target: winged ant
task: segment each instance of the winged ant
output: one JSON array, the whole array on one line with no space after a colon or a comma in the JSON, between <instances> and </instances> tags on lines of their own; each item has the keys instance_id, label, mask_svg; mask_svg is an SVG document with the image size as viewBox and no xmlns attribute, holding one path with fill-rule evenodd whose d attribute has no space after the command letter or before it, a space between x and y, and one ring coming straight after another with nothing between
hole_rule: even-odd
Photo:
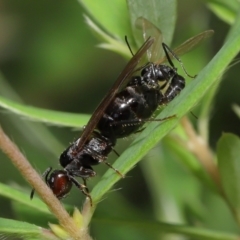
<instances>
[{"instance_id":1,"label":"winged ant","mask_svg":"<svg viewBox=\"0 0 240 240\"><path fill-rule=\"evenodd\" d=\"M213 34L212 30L205 31L188 40L172 51L166 44L162 42L162 35L160 30L147 20L143 18L139 18L136 25L140 25L144 32L145 42L128 63L115 82L107 94L96 109L84 129L82 135L65 150L60 156L59 161L63 169L53 171L50 166L43 174L46 183L57 197L60 199L66 196L70 191L73 183L78 188L89 198L92 206L92 200L86 184L87 179L96 175L96 173L91 166L96 165L102 162L112 169L122 177L124 177L119 171L106 161L109 153L113 151L118 138L122 138L138 131L143 124L148 121L161 121L174 117L172 116L162 119L151 119L152 115L159 106L167 104L175 98L185 86L185 80L182 76L178 74L171 58L175 58L180 64L185 73L190 77L178 56L189 51L203 40ZM139 62L147 51L149 62L143 66L139 67ZM76 179L77 176L83 179L83 184L80 184ZM35 191L33 188L30 198L32 199ZM167 60L169 65L161 64ZM161 58L162 53L165 53L165 57Z\"/></svg>"}]
</instances>

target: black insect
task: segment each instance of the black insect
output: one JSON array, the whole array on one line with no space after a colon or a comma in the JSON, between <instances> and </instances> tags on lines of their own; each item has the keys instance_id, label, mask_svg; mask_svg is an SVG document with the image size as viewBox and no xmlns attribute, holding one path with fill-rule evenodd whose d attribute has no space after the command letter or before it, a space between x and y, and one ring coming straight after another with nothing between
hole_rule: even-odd
<instances>
[{"instance_id":1,"label":"black insect","mask_svg":"<svg viewBox=\"0 0 240 240\"><path fill-rule=\"evenodd\" d=\"M110 167L122 177L124 176L110 164L106 161L109 154L113 149L118 138L122 138L141 130L142 125L147 121L162 121L170 118L174 116L163 119L151 119L152 115L159 106L167 104L174 99L185 86L185 79L178 74L171 58L175 58L181 65L188 77L181 60L176 56L190 50L204 39L212 35L213 31L206 31L190 39L172 51L162 40L161 32L152 24L143 18L139 18L137 24L140 24L145 33L151 32L153 38L148 38L142 46L132 58L95 111L85 127L81 137L67 148L61 155L59 161L64 170L55 170L50 174L52 168L48 168L43 175L47 184L58 198L65 197L70 191L73 184L81 190L85 195L89 197L92 204L91 197L86 186L87 179L96 175L96 173L91 166L98 164L102 162ZM147 51L149 62L141 67L138 66L141 59ZM81 177L84 183L80 184L74 177ZM160 53L164 52L166 57L159 60ZM169 65L161 64L167 60ZM32 199L34 192L34 188L31 194Z\"/></svg>"},{"instance_id":2,"label":"black insect","mask_svg":"<svg viewBox=\"0 0 240 240\"><path fill-rule=\"evenodd\" d=\"M116 137L105 136L95 129L105 110L115 97L121 87L132 75L143 56L154 42L154 38L148 38L145 42L128 63L108 93L103 99L93 114L88 123L85 127L81 137L66 149L61 155L59 160L61 165L64 169L62 170L55 170L50 174L52 168L48 168L43 174L46 183L52 190L56 197L60 199L66 196L70 191L73 184L81 190L85 195L89 197L91 204L92 204L91 196L89 195L85 180L96 175L91 166L103 162L122 176L119 172L115 169L106 161L108 154L112 151L114 146L116 143ZM74 177L81 177L85 184L80 184ZM30 196L31 200L33 198L35 189L33 189Z\"/></svg>"},{"instance_id":3,"label":"black insect","mask_svg":"<svg viewBox=\"0 0 240 240\"><path fill-rule=\"evenodd\" d=\"M162 105L165 105L174 99L182 90L185 86L185 78L177 73L177 69L174 65L171 59L172 58L176 59L180 64L186 75L192 78L186 71L181 61L176 54L182 54L189 51L204 39L211 36L214 32L211 30L205 31L185 42L173 51L164 43L162 43L162 35L160 30L147 20L143 18L138 18L136 24L143 30L145 38L148 36L154 36L154 42L148 52L148 56L149 62L143 66L139 68L140 74L131 77L125 87L121 91L117 93L115 97L109 104L95 127L105 136L110 136L118 138L126 137L140 130L142 125L147 121L162 121L171 118L172 116L162 119L152 119L151 117L158 107ZM165 57L160 60L158 59L164 53ZM166 61L170 64L168 65L161 64Z\"/></svg>"}]
</instances>

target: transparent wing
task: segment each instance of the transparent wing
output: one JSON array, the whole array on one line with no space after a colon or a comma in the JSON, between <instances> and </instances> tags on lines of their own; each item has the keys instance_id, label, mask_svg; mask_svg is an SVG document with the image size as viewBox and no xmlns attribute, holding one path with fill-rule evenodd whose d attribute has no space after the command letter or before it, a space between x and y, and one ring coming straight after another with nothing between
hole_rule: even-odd
<instances>
[{"instance_id":1,"label":"transparent wing","mask_svg":"<svg viewBox=\"0 0 240 240\"><path fill-rule=\"evenodd\" d=\"M152 38L148 38L137 52L131 59L116 80L110 90L101 102L94 112L83 131L80 140L78 144L77 150L81 150L83 147L85 143L96 127L103 114L105 110L109 104L113 99L118 92L122 85L127 81L129 81L130 78L134 72L139 62L143 56L147 51L153 44L154 43L154 39Z\"/></svg>"},{"instance_id":2,"label":"transparent wing","mask_svg":"<svg viewBox=\"0 0 240 240\"><path fill-rule=\"evenodd\" d=\"M152 46L147 50L148 60L151 62L155 62L161 58L163 57L163 52L162 43L163 39L161 31L152 23L143 17L138 17L135 23L136 27L142 31L144 40L146 41L149 37L154 38L154 42Z\"/></svg>"},{"instance_id":3,"label":"transparent wing","mask_svg":"<svg viewBox=\"0 0 240 240\"><path fill-rule=\"evenodd\" d=\"M177 56L183 55L184 54L192 50L198 46L200 44L206 39L212 36L214 32L213 30L207 30L189 39L183 43L179 46L172 50ZM167 60L165 56L164 58L162 58L157 61L156 60L156 64L160 64L166 61ZM171 56L170 56L171 58L173 57Z\"/></svg>"}]
</instances>

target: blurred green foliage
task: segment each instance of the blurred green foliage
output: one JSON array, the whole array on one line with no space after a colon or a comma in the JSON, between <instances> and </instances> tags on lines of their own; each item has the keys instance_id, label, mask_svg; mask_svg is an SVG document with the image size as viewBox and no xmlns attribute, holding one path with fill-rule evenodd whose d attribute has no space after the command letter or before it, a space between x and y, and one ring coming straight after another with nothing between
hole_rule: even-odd
<instances>
[{"instance_id":1,"label":"blurred green foliage","mask_svg":"<svg viewBox=\"0 0 240 240\"><path fill-rule=\"evenodd\" d=\"M70 112L91 114L120 72L125 64L126 60L109 51L96 47L99 42L85 23L83 15L87 13L77 1L28 1L1 0L0 23L0 95L19 102L19 98L28 105L49 109ZM239 229L234 221L229 209L221 198L207 189L178 161L178 156L173 155L166 141L154 148L143 161L128 174L129 177L121 181L114 186L114 190L121 187L121 191L111 191L99 205L93 218L91 226L91 235L98 239L128 239L131 235L131 240L138 239L188 239L181 236L174 236L161 234L153 227L152 232L136 223L146 223L157 220L174 223L184 223L188 225L199 226L213 230L239 233ZM49 166L58 167L58 156L68 144L79 136L79 130L66 128L60 128L28 121L1 109L1 126L27 156L33 166L41 172ZM215 29L215 35L191 53L181 58L189 72L194 75L198 73L210 60L221 47L230 26L218 18L208 9L204 1L196 0L186 0L178 2L176 29L172 46L177 46L190 37L207 29ZM235 114L231 107L233 103L240 103L240 85L238 64L235 60L224 75L213 104L210 119L210 141L212 148L216 150L216 143L223 132L231 132L240 135L239 119ZM6 198L0 197L0 216L25 221L46 227L47 222L46 215L37 212L28 215L18 203L11 202ZM0 170L0 181L28 193L30 188L5 156L0 152L2 166ZM154 196L151 190L152 184L147 177L152 174L146 166L150 166L153 161L159 161L159 173L162 177L158 187L162 190L162 196ZM64 202L80 208L84 200L84 196L74 189L71 194ZM97 168L98 176L88 182L91 190L106 170L105 166L98 165ZM120 153L130 144L131 138L119 141L117 149ZM156 199L161 199L161 212L156 213L153 204ZM201 102L193 111L197 116L201 106ZM115 156L110 156L110 162L115 161ZM198 121L190 116L194 125Z\"/></svg>"}]
</instances>

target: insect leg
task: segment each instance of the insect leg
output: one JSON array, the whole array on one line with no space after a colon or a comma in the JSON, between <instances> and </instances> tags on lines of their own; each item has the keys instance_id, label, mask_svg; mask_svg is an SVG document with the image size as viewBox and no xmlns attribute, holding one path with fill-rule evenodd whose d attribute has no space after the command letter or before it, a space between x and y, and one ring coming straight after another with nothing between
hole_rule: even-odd
<instances>
[{"instance_id":1,"label":"insect leg","mask_svg":"<svg viewBox=\"0 0 240 240\"><path fill-rule=\"evenodd\" d=\"M72 182L76 187L80 189L85 196L89 198L91 207L93 205L92 203L92 199L90 193L89 195L89 191L86 185L85 186L86 182L86 179L83 179L84 183L85 184L80 184L73 176L69 176Z\"/></svg>"},{"instance_id":2,"label":"insect leg","mask_svg":"<svg viewBox=\"0 0 240 240\"><path fill-rule=\"evenodd\" d=\"M42 175L42 178L46 178L45 179L46 184L48 182L48 178L49 174L52 170L52 167L50 167L46 169ZM35 189L33 188L30 194L30 199L34 199L33 198L35 192Z\"/></svg>"},{"instance_id":3,"label":"insect leg","mask_svg":"<svg viewBox=\"0 0 240 240\"><path fill-rule=\"evenodd\" d=\"M125 41L132 56L134 56L134 54L128 41L127 36L125 36Z\"/></svg>"},{"instance_id":4,"label":"insect leg","mask_svg":"<svg viewBox=\"0 0 240 240\"><path fill-rule=\"evenodd\" d=\"M83 182L86 188L85 188L88 193L89 193L89 189L88 189L86 180L88 179L84 178L83 177Z\"/></svg>"},{"instance_id":5,"label":"insect leg","mask_svg":"<svg viewBox=\"0 0 240 240\"><path fill-rule=\"evenodd\" d=\"M152 122L157 121L157 122L161 121L165 121L176 117L176 115L172 115L164 118L158 119L151 118L141 119L126 120L124 121L114 122L114 125L121 125L136 124L141 124L147 122ZM140 132L143 130L141 129L136 132Z\"/></svg>"},{"instance_id":6,"label":"insect leg","mask_svg":"<svg viewBox=\"0 0 240 240\"><path fill-rule=\"evenodd\" d=\"M109 163L107 161L103 161L108 167L112 169L120 176L122 177L120 178L124 178L125 176L115 168Z\"/></svg>"},{"instance_id":7,"label":"insect leg","mask_svg":"<svg viewBox=\"0 0 240 240\"><path fill-rule=\"evenodd\" d=\"M112 146L112 150L119 158L120 155Z\"/></svg>"},{"instance_id":8,"label":"insect leg","mask_svg":"<svg viewBox=\"0 0 240 240\"><path fill-rule=\"evenodd\" d=\"M164 43L162 43L163 49L170 65L175 69L175 67L172 61L171 60L170 56L169 56L168 52L171 53L171 54L173 57L174 58L178 61L181 66L181 67L187 76L191 78L195 78L196 76L197 75L193 76L189 75L186 70L183 64L183 63L179 57Z\"/></svg>"}]
</instances>

